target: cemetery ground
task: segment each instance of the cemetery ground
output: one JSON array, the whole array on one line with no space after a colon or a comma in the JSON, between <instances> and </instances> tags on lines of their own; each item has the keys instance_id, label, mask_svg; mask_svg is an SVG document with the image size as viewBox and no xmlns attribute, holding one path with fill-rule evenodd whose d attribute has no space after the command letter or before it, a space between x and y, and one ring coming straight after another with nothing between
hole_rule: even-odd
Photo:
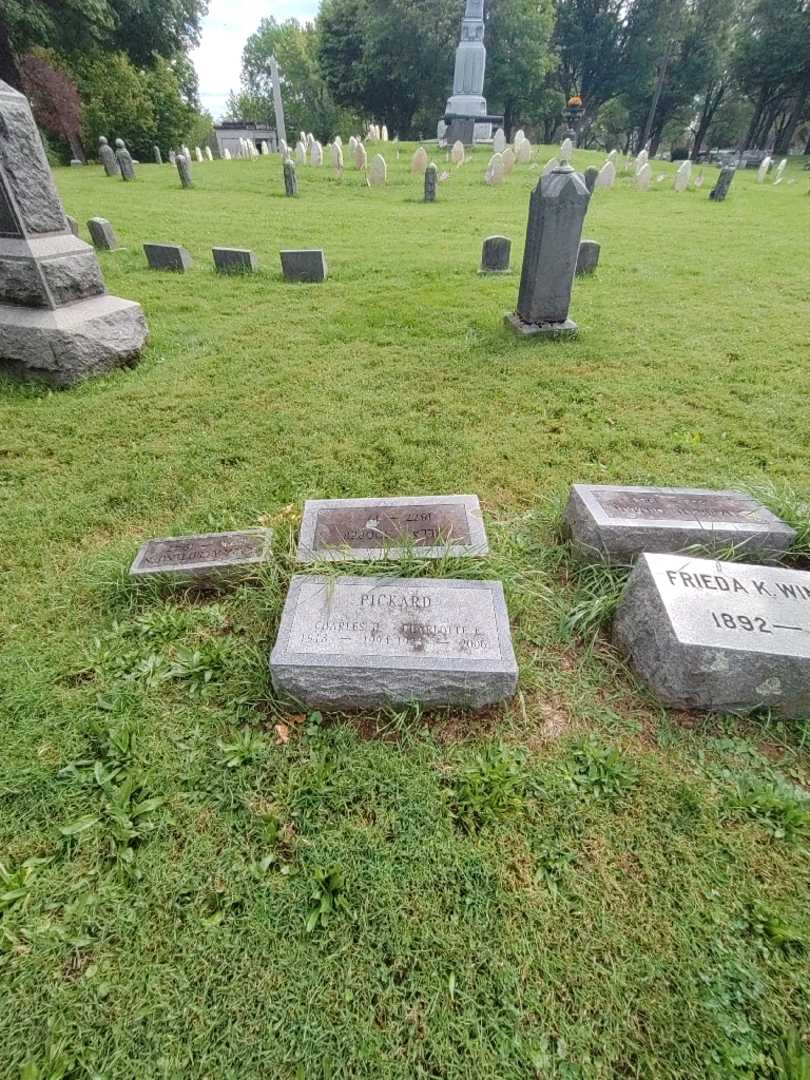
<instances>
[{"instance_id":1,"label":"cemetery ground","mask_svg":"<svg viewBox=\"0 0 810 1080\"><path fill-rule=\"evenodd\" d=\"M675 165L654 165L670 179L643 194L621 172L616 191L596 191L583 234L603 244L599 273L574 285L575 341L518 341L501 323L515 305L529 194L539 172L519 166L502 187L485 187L482 148L423 205L422 183L388 144L389 186L369 191L351 165L343 177L299 165L300 198L284 198L279 158L194 165L194 189L181 190L175 168L141 165L134 185L102 177L100 168L57 171L68 213L110 218L124 250L99 254L109 291L143 303L152 339L139 367L61 393L0 382L0 733L0 1077L58 1077L798 1077L810 1016L810 760L805 722L664 713L613 652L606 631L621 575L576 571L558 534L559 512L572 481L751 488L800 531L794 566L810 560L808 175L795 162L778 188L740 172L726 204L711 204L707 191L672 192ZM291 572L297 519L304 499L458 493L480 495L493 552L488 558L383 566L389 573L502 579L521 670L518 698L482 716L406 712L333 718L279 713L266 670ZM130 583L126 571L145 538L273 525L276 557L258 581L207 595ZM280 278L280 248L324 247L330 278L321 285L287 285ZM144 241L183 243L195 260L185 276L146 270ZM254 249L262 269L253 277L216 277L209 252L217 244ZM513 238L513 277L478 277L481 241L496 232ZM379 574L379 564L328 565L317 572ZM602 161L582 152L577 168Z\"/></svg>"}]
</instances>

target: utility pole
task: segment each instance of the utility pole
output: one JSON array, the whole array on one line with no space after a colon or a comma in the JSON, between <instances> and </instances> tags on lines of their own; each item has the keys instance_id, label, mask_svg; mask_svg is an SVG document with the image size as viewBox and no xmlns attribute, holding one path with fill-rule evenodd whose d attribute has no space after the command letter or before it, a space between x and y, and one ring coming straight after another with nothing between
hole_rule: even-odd
<instances>
[{"instance_id":1,"label":"utility pole","mask_svg":"<svg viewBox=\"0 0 810 1080\"><path fill-rule=\"evenodd\" d=\"M656 114L668 73L674 42L674 36L670 36L668 41L664 57L660 67L658 80L640 144L639 151L644 150L650 138Z\"/></svg>"},{"instance_id":2,"label":"utility pole","mask_svg":"<svg viewBox=\"0 0 810 1080\"><path fill-rule=\"evenodd\" d=\"M276 58L274 54L270 59L270 68L273 91L273 95L277 137L280 146L281 139L286 144L287 140L286 135L285 120L279 77L278 66Z\"/></svg>"}]
</instances>

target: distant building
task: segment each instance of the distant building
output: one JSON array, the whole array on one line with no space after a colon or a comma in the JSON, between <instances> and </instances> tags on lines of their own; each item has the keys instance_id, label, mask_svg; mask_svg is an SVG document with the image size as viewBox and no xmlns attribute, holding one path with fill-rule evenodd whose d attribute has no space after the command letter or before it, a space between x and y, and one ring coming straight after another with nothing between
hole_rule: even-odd
<instances>
[{"instance_id":1,"label":"distant building","mask_svg":"<svg viewBox=\"0 0 810 1080\"><path fill-rule=\"evenodd\" d=\"M261 142L266 141L270 150L275 152L278 148L276 130L266 124L237 120L235 121L223 121L214 127L218 148L219 156L222 157L224 150L228 149L233 158L238 154L240 147L240 139L244 139L254 144L257 150L261 150Z\"/></svg>"}]
</instances>

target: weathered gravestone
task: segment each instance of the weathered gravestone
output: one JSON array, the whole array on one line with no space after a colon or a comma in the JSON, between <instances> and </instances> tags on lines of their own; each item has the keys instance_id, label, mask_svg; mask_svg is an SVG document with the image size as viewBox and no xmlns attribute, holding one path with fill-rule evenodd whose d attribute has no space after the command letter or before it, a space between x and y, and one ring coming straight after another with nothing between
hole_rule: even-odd
<instances>
[{"instance_id":1,"label":"weathered gravestone","mask_svg":"<svg viewBox=\"0 0 810 1080\"><path fill-rule=\"evenodd\" d=\"M511 249L512 243L510 239L502 236L492 236L485 239L482 246L482 253L480 274L504 274L511 273Z\"/></svg>"},{"instance_id":2,"label":"weathered gravestone","mask_svg":"<svg viewBox=\"0 0 810 1080\"><path fill-rule=\"evenodd\" d=\"M505 176L509 176L513 171L517 159L514 150L509 146L503 153L502 157Z\"/></svg>"},{"instance_id":3,"label":"weathered gravestone","mask_svg":"<svg viewBox=\"0 0 810 1080\"><path fill-rule=\"evenodd\" d=\"M70 159L70 167L75 168L84 167L85 162L79 159Z\"/></svg>"},{"instance_id":4,"label":"weathered gravestone","mask_svg":"<svg viewBox=\"0 0 810 1080\"><path fill-rule=\"evenodd\" d=\"M576 275L580 276L588 274L594 273L598 267L601 248L599 243L587 240L583 240L580 244L578 253L576 269Z\"/></svg>"},{"instance_id":5,"label":"weathered gravestone","mask_svg":"<svg viewBox=\"0 0 810 1080\"><path fill-rule=\"evenodd\" d=\"M584 174L584 178L587 189L592 195L600 172L599 167L591 166L586 169Z\"/></svg>"},{"instance_id":6,"label":"weathered gravestone","mask_svg":"<svg viewBox=\"0 0 810 1080\"><path fill-rule=\"evenodd\" d=\"M285 189L285 195L289 197L296 197L298 194L298 182L295 162L289 158L284 161L283 168L283 173Z\"/></svg>"},{"instance_id":7,"label":"weathered gravestone","mask_svg":"<svg viewBox=\"0 0 810 1080\"><path fill-rule=\"evenodd\" d=\"M711 201L716 201L720 202L724 201L727 196L730 189L736 173L736 168L734 166L722 168L716 184L710 193L709 197Z\"/></svg>"},{"instance_id":8,"label":"weathered gravestone","mask_svg":"<svg viewBox=\"0 0 810 1080\"><path fill-rule=\"evenodd\" d=\"M115 153L109 145L106 137L102 136L99 139L98 155L107 176L115 176L119 174L119 165Z\"/></svg>"},{"instance_id":9,"label":"weathered gravestone","mask_svg":"<svg viewBox=\"0 0 810 1080\"><path fill-rule=\"evenodd\" d=\"M438 169L435 163L430 163L425 170L424 183L424 202L435 202L437 198L438 178Z\"/></svg>"},{"instance_id":10,"label":"weathered gravestone","mask_svg":"<svg viewBox=\"0 0 810 1080\"><path fill-rule=\"evenodd\" d=\"M496 131L493 140L492 148L494 153L503 153L506 148L506 137L503 128L499 127Z\"/></svg>"},{"instance_id":11,"label":"weathered gravestone","mask_svg":"<svg viewBox=\"0 0 810 1080\"><path fill-rule=\"evenodd\" d=\"M192 259L188 251L183 247L179 245L146 243L143 247L150 269L178 272L184 272L192 266Z\"/></svg>"},{"instance_id":12,"label":"weathered gravestone","mask_svg":"<svg viewBox=\"0 0 810 1080\"><path fill-rule=\"evenodd\" d=\"M682 192L687 190L691 178L692 166L691 161L687 159L683 161L676 174L673 187L676 192Z\"/></svg>"},{"instance_id":13,"label":"weathered gravestone","mask_svg":"<svg viewBox=\"0 0 810 1080\"><path fill-rule=\"evenodd\" d=\"M122 180L127 181L131 181L135 179L135 172L133 160L123 140L119 138L116 141L116 148L115 155L120 171Z\"/></svg>"},{"instance_id":14,"label":"weathered gravestone","mask_svg":"<svg viewBox=\"0 0 810 1080\"><path fill-rule=\"evenodd\" d=\"M87 220L87 226L94 247L98 250L115 251L119 246L118 240L110 223L107 219L99 217L95 217Z\"/></svg>"},{"instance_id":15,"label":"weathered gravestone","mask_svg":"<svg viewBox=\"0 0 810 1080\"><path fill-rule=\"evenodd\" d=\"M77 237L80 235L79 224L77 220L70 215L66 215L66 219L69 228L72 234Z\"/></svg>"},{"instance_id":16,"label":"weathered gravestone","mask_svg":"<svg viewBox=\"0 0 810 1080\"><path fill-rule=\"evenodd\" d=\"M601 188L607 190L611 190L615 184L617 173L616 167L613 161L608 160L599 171L596 182L595 188Z\"/></svg>"},{"instance_id":17,"label":"weathered gravestone","mask_svg":"<svg viewBox=\"0 0 810 1080\"><path fill-rule=\"evenodd\" d=\"M245 249L237 249L214 247L212 252L215 269L221 273L254 273L258 268L257 258L252 251Z\"/></svg>"},{"instance_id":18,"label":"weathered gravestone","mask_svg":"<svg viewBox=\"0 0 810 1080\"><path fill-rule=\"evenodd\" d=\"M531 161L533 150L532 144L528 139L524 138L515 148L516 159L519 164L527 164Z\"/></svg>"},{"instance_id":19,"label":"weathered gravestone","mask_svg":"<svg viewBox=\"0 0 810 1080\"><path fill-rule=\"evenodd\" d=\"M795 532L753 497L739 492L681 488L629 487L577 484L572 489L564 520L578 558L585 562L631 563L641 552L729 551L730 547L767 561L777 558L789 550L795 539Z\"/></svg>"},{"instance_id":20,"label":"weathered gravestone","mask_svg":"<svg viewBox=\"0 0 810 1080\"><path fill-rule=\"evenodd\" d=\"M522 272L516 313L505 315L506 325L522 336L538 335L555 336L576 334L578 326L568 316L584 218L591 196L581 176L568 165L563 165L541 179L531 196Z\"/></svg>"},{"instance_id":21,"label":"weathered gravestone","mask_svg":"<svg viewBox=\"0 0 810 1080\"><path fill-rule=\"evenodd\" d=\"M787 716L807 716L810 711L810 573L779 568L646 553L640 556L618 609L614 625L614 642L664 705L675 708L692 708L723 712L747 712L762 708Z\"/></svg>"},{"instance_id":22,"label":"weathered gravestone","mask_svg":"<svg viewBox=\"0 0 810 1080\"><path fill-rule=\"evenodd\" d=\"M387 179L387 165L382 155L378 154L374 157L368 173L368 181L371 186L385 186Z\"/></svg>"},{"instance_id":23,"label":"weathered gravestone","mask_svg":"<svg viewBox=\"0 0 810 1080\"><path fill-rule=\"evenodd\" d=\"M242 531L149 540L141 546L130 569L130 576L138 578L156 578L215 583L228 579L245 577L271 558L272 529L249 529Z\"/></svg>"},{"instance_id":24,"label":"weathered gravestone","mask_svg":"<svg viewBox=\"0 0 810 1080\"><path fill-rule=\"evenodd\" d=\"M91 246L72 234L66 218L28 102L25 97L0 80L0 370L14 377L41 380L56 386L68 386L81 379L135 362L147 337L147 326L140 305L107 294L97 258Z\"/></svg>"},{"instance_id":25,"label":"weathered gravestone","mask_svg":"<svg viewBox=\"0 0 810 1080\"><path fill-rule=\"evenodd\" d=\"M176 155L175 163L181 182L183 189L189 189L193 186L193 182L191 166L191 162L183 153Z\"/></svg>"},{"instance_id":26,"label":"weathered gravestone","mask_svg":"<svg viewBox=\"0 0 810 1080\"><path fill-rule=\"evenodd\" d=\"M412 175L423 174L428 164L428 156L424 147L419 147L413 154L411 162L411 171Z\"/></svg>"},{"instance_id":27,"label":"weathered gravestone","mask_svg":"<svg viewBox=\"0 0 810 1080\"><path fill-rule=\"evenodd\" d=\"M417 703L425 707L456 706L479 709L510 699L517 690L517 669L501 582L428 579L299 576L294 576L282 616L278 638L269 661L275 692L299 707L339 710L369 709Z\"/></svg>"},{"instance_id":28,"label":"weathered gravestone","mask_svg":"<svg viewBox=\"0 0 810 1080\"><path fill-rule=\"evenodd\" d=\"M310 500L306 502L300 530L297 562L306 563L318 560L341 561L395 560L408 556L432 558L485 555L489 549L478 498L474 496L437 496L404 498L337 500Z\"/></svg>"},{"instance_id":29,"label":"weathered gravestone","mask_svg":"<svg viewBox=\"0 0 810 1080\"><path fill-rule=\"evenodd\" d=\"M485 182L492 186L500 185L504 181L505 169L503 155L499 153L494 153L490 159L485 174Z\"/></svg>"},{"instance_id":30,"label":"weathered gravestone","mask_svg":"<svg viewBox=\"0 0 810 1080\"><path fill-rule=\"evenodd\" d=\"M635 177L635 185L638 190L647 191L650 189L652 181L652 168L648 161L638 171Z\"/></svg>"},{"instance_id":31,"label":"weathered gravestone","mask_svg":"<svg viewBox=\"0 0 810 1080\"><path fill-rule=\"evenodd\" d=\"M210 146L206 145L205 150L205 155L207 162L211 162L214 160L212 151Z\"/></svg>"},{"instance_id":32,"label":"weathered gravestone","mask_svg":"<svg viewBox=\"0 0 810 1080\"><path fill-rule=\"evenodd\" d=\"M158 165L162 165L163 163L162 155L160 149L156 144L153 147L154 162Z\"/></svg>"},{"instance_id":33,"label":"weathered gravestone","mask_svg":"<svg viewBox=\"0 0 810 1080\"><path fill-rule=\"evenodd\" d=\"M284 279L293 282L305 282L314 283L323 282L327 277L327 267L324 253L322 249L294 249L290 250L281 250L280 255Z\"/></svg>"}]
</instances>

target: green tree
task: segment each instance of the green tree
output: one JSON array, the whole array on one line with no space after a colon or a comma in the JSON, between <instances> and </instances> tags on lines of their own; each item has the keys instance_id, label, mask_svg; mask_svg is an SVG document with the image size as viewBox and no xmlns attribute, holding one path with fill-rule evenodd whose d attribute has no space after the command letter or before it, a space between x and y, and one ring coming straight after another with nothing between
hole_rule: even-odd
<instances>
[{"instance_id":1,"label":"green tree","mask_svg":"<svg viewBox=\"0 0 810 1080\"><path fill-rule=\"evenodd\" d=\"M117 137L123 138L132 154L145 160L150 160L156 135L156 123L148 76L137 69L122 52L88 62L79 70L77 82L84 103L84 122L85 144L89 149L97 146L99 136L104 135L112 142Z\"/></svg>"},{"instance_id":2,"label":"green tree","mask_svg":"<svg viewBox=\"0 0 810 1080\"><path fill-rule=\"evenodd\" d=\"M154 120L153 125L154 141L165 155L169 148L177 148L189 133L195 118L195 111L184 100L179 79L172 65L161 57L156 57L152 69L147 69L143 77Z\"/></svg>"},{"instance_id":3,"label":"green tree","mask_svg":"<svg viewBox=\"0 0 810 1080\"><path fill-rule=\"evenodd\" d=\"M508 133L517 123L534 115L537 106L543 99L546 75L552 63L550 40L553 27L553 8L550 0L490 0L486 10L487 73L485 91L490 111L504 112L504 128Z\"/></svg>"}]
</instances>

